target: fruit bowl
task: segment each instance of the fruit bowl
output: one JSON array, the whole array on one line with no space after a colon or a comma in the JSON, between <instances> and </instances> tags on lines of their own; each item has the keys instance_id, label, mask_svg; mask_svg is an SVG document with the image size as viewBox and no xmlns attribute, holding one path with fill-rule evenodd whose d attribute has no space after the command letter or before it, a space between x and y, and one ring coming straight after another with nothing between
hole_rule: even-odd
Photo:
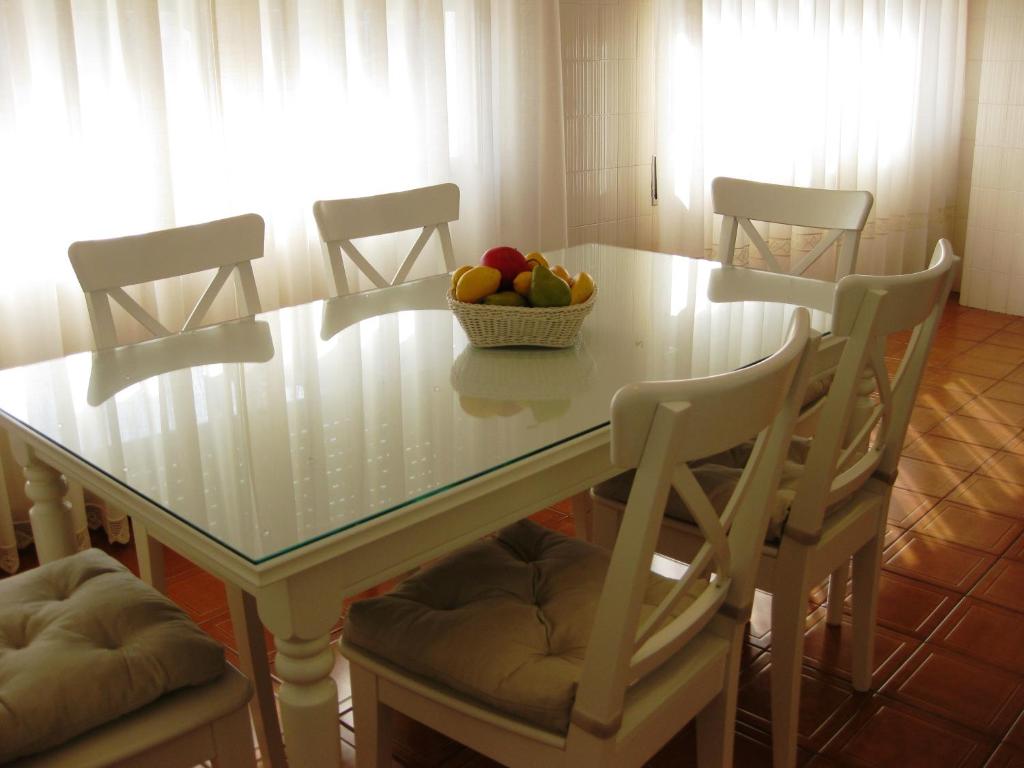
<instances>
[{"instance_id":1,"label":"fruit bowl","mask_svg":"<svg viewBox=\"0 0 1024 768\"><path fill-rule=\"evenodd\" d=\"M573 346L576 340L583 322L596 303L597 293L596 287L589 298L581 303L560 307L525 307L505 306L464 302L457 300L450 289L447 294L447 302L473 346L484 348L514 346L528 346L562 348Z\"/></svg>"}]
</instances>

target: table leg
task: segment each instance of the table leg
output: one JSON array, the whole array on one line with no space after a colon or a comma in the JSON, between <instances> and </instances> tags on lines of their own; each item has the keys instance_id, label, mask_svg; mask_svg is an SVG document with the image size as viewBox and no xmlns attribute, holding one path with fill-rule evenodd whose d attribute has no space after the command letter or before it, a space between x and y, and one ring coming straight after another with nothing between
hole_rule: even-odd
<instances>
[{"instance_id":1,"label":"table leg","mask_svg":"<svg viewBox=\"0 0 1024 768\"><path fill-rule=\"evenodd\" d=\"M241 670L252 682L255 694L249 705L260 750L262 765L268 768L283 768L287 765L277 712L269 662L262 624L259 619L255 598L232 584L225 582L229 607L237 645Z\"/></svg>"},{"instance_id":2,"label":"table leg","mask_svg":"<svg viewBox=\"0 0 1024 768\"><path fill-rule=\"evenodd\" d=\"M592 521L592 513L593 505L589 490L574 494L569 501L574 520L576 538L589 542L593 540Z\"/></svg>"},{"instance_id":3,"label":"table leg","mask_svg":"<svg viewBox=\"0 0 1024 768\"><path fill-rule=\"evenodd\" d=\"M16 460L22 466L26 480L25 493L33 503L29 515L39 562L45 563L76 553L76 546L71 517L71 506L65 498L67 483L61 473L39 460L32 448L20 440L12 440L12 448Z\"/></svg>"},{"instance_id":4,"label":"table leg","mask_svg":"<svg viewBox=\"0 0 1024 768\"><path fill-rule=\"evenodd\" d=\"M282 682L278 696L288 764L305 768L338 768L341 758L337 686L331 674L336 657L330 643L330 631L340 614L342 603L340 590L325 590L322 585L302 587L296 584L279 583L257 596L259 616L273 634L277 651L275 669Z\"/></svg>"}]
</instances>

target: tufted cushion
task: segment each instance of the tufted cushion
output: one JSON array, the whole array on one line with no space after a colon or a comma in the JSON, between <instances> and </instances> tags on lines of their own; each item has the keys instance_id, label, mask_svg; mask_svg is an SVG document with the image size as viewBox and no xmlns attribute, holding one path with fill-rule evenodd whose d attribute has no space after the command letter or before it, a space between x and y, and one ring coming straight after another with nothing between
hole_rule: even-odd
<instances>
[{"instance_id":1,"label":"tufted cushion","mask_svg":"<svg viewBox=\"0 0 1024 768\"><path fill-rule=\"evenodd\" d=\"M496 538L479 541L412 577L388 595L352 604L343 641L386 661L469 696L493 708L557 733L566 733L587 644L609 560L605 550L545 529L525 519L501 531ZM649 615L675 582L652 573L645 596L643 615Z\"/></svg>"},{"instance_id":2,"label":"tufted cushion","mask_svg":"<svg viewBox=\"0 0 1024 768\"><path fill-rule=\"evenodd\" d=\"M716 511L722 513L734 492L753 447L753 443L746 443L709 459L704 463L690 467L695 477ZM777 543L781 538L786 519L795 494L803 463L806 459L807 449L806 444L794 442L791 446L788 460L784 464L783 472L775 502L771 510L766 540L770 543ZM635 472L631 469L593 487L595 496L622 504L627 503ZM667 517L687 523L694 523L692 516L681 497L671 488L665 512Z\"/></svg>"},{"instance_id":3,"label":"tufted cushion","mask_svg":"<svg viewBox=\"0 0 1024 768\"><path fill-rule=\"evenodd\" d=\"M202 684L220 677L224 669L223 649L199 629L180 609L103 552L93 548L0 581L0 763L47 749L141 707L168 692L184 686Z\"/></svg>"}]
</instances>

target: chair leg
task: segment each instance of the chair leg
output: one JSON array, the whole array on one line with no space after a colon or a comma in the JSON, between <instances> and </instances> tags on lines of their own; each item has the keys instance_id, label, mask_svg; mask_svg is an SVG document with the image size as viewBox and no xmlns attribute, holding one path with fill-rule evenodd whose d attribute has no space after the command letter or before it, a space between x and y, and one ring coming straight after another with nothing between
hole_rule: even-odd
<instances>
[{"instance_id":1,"label":"chair leg","mask_svg":"<svg viewBox=\"0 0 1024 768\"><path fill-rule=\"evenodd\" d=\"M590 512L590 542L610 551L614 548L621 522L622 512L614 506L608 504L597 498L594 498Z\"/></svg>"},{"instance_id":2,"label":"chair leg","mask_svg":"<svg viewBox=\"0 0 1024 768\"><path fill-rule=\"evenodd\" d=\"M806 590L802 584L802 569L777 572L774 580L779 589L772 594L771 713L774 768L790 768L796 764L802 660L806 611ZM784 578L787 573L794 578L790 581Z\"/></svg>"},{"instance_id":3,"label":"chair leg","mask_svg":"<svg viewBox=\"0 0 1024 768\"><path fill-rule=\"evenodd\" d=\"M733 765L733 756L735 736L735 726L742 645L745 632L745 624L734 628L730 646L731 648L722 690L697 716L697 763L700 768L727 768Z\"/></svg>"},{"instance_id":4,"label":"chair leg","mask_svg":"<svg viewBox=\"0 0 1024 768\"><path fill-rule=\"evenodd\" d=\"M873 657L880 573L884 535L884 522L879 533L853 556L852 588L853 592L852 621L853 638L852 659L852 677L855 690L863 692L870 689L873 671Z\"/></svg>"},{"instance_id":5,"label":"chair leg","mask_svg":"<svg viewBox=\"0 0 1024 768\"><path fill-rule=\"evenodd\" d=\"M592 541L592 527L591 514L593 505L589 491L584 491L571 497L570 502L574 521L576 538L586 541Z\"/></svg>"},{"instance_id":6,"label":"chair leg","mask_svg":"<svg viewBox=\"0 0 1024 768\"><path fill-rule=\"evenodd\" d=\"M353 662L350 667L350 673L352 689L353 714L356 738L356 768L389 768L392 764L392 714L390 709L379 700L378 689L378 678L371 672Z\"/></svg>"},{"instance_id":7,"label":"chair leg","mask_svg":"<svg viewBox=\"0 0 1024 768\"><path fill-rule=\"evenodd\" d=\"M142 580L162 593L166 594L166 582L164 562L164 549L162 544L150 536L144 523L138 518L132 518L132 526L136 553Z\"/></svg>"},{"instance_id":8,"label":"chair leg","mask_svg":"<svg viewBox=\"0 0 1024 768\"><path fill-rule=\"evenodd\" d=\"M255 768L255 757L251 726L247 708L243 707L211 724L216 755L213 761L215 768Z\"/></svg>"},{"instance_id":9,"label":"chair leg","mask_svg":"<svg viewBox=\"0 0 1024 768\"><path fill-rule=\"evenodd\" d=\"M849 562L844 562L842 566L833 571L830 576L826 609L826 621L829 626L839 626L842 621L843 611L849 574Z\"/></svg>"}]
</instances>

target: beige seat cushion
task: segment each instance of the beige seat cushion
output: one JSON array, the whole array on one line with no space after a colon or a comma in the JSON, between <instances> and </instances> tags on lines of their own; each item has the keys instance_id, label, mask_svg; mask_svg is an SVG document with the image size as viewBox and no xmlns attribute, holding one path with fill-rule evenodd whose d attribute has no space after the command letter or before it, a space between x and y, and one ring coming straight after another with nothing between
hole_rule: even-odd
<instances>
[{"instance_id":1,"label":"beige seat cushion","mask_svg":"<svg viewBox=\"0 0 1024 768\"><path fill-rule=\"evenodd\" d=\"M180 609L103 552L91 549L0 581L0 763L48 749L146 705L169 691L218 679L224 671L223 648L202 632Z\"/></svg>"},{"instance_id":2,"label":"beige seat cushion","mask_svg":"<svg viewBox=\"0 0 1024 768\"><path fill-rule=\"evenodd\" d=\"M345 643L477 700L487 706L557 733L566 733L588 639L610 556L604 550L543 528L529 521L521 521L501 531L496 538L479 541L412 577L388 595L353 603L345 629ZM644 599L644 615L649 615L675 582L652 573Z\"/></svg>"},{"instance_id":3,"label":"beige seat cushion","mask_svg":"<svg viewBox=\"0 0 1024 768\"><path fill-rule=\"evenodd\" d=\"M704 463L690 467L695 477L716 511L722 514L734 491L752 450L752 444L748 443L737 447L709 459ZM794 444L790 450L789 459L785 462L779 490L771 512L766 540L770 543L779 542L794 497L801 470L801 463L806 457L806 448L802 445ZM604 499L622 504L626 504L631 489L635 472L631 470L620 474L595 486L593 490L594 494ZM667 517L683 522L693 524L692 516L682 498L671 488L665 512Z\"/></svg>"}]
</instances>

